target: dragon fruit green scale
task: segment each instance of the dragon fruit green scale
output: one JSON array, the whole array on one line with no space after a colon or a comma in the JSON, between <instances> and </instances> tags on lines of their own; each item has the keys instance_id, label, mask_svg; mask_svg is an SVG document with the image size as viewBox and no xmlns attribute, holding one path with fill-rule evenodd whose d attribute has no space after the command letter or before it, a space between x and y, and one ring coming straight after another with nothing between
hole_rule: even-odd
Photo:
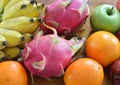
<instances>
[{"instance_id":1,"label":"dragon fruit green scale","mask_svg":"<svg viewBox=\"0 0 120 85\"><path fill-rule=\"evenodd\" d=\"M54 0L52 3L47 6L45 16L43 17L43 21L48 25L53 27L57 30L58 34L58 35L62 35L63 34L67 31L69 33L71 33L75 31L78 27L82 25L88 16L89 14L89 7L87 2L89 1L87 0ZM43 30L48 31L46 32L50 33L50 30L46 29L46 28L41 22L40 27L40 29Z\"/></svg>"}]
</instances>

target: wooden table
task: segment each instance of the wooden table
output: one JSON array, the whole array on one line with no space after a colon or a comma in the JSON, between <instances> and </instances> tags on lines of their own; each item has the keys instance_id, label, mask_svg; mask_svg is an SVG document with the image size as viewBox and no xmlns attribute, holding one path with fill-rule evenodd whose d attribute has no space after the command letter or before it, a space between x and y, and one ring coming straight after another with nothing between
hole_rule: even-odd
<instances>
[{"instance_id":1,"label":"wooden table","mask_svg":"<svg viewBox=\"0 0 120 85\"><path fill-rule=\"evenodd\" d=\"M35 76L33 77L34 79L34 83L31 82L31 78L29 76L29 84L27 85L65 85L62 77L60 78L56 78L51 81L49 81L45 79ZM96 6L102 4L111 4L115 6L117 0L89 0L88 5L89 3L90 9L90 16ZM83 27L81 28L86 29L84 34L82 36L88 37L90 33L91 29L89 21L89 17L88 16L87 21L83 26ZM104 80L103 85L112 85L107 75L106 75ZM50 0L43 0L44 1L52 1ZM39 1L37 2L41 2L42 0L37 0ZM105 74L107 74L106 72Z\"/></svg>"}]
</instances>

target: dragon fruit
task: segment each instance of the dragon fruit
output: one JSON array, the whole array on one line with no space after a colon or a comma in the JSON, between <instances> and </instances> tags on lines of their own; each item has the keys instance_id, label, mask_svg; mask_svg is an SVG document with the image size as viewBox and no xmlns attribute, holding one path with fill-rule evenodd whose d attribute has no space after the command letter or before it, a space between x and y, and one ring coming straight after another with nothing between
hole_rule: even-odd
<instances>
[{"instance_id":1,"label":"dragon fruit","mask_svg":"<svg viewBox=\"0 0 120 85\"><path fill-rule=\"evenodd\" d=\"M76 29L84 23L87 18L89 14L89 7L87 3L88 0L54 0L53 2L46 7L46 11L44 16L43 17L43 21L48 25L52 27L56 28L56 29L58 33L58 35L62 35L66 33L70 34L71 33L75 32ZM45 31L46 32L51 33L50 30L46 29L46 27L42 24L40 24L40 29Z\"/></svg>"},{"instance_id":2,"label":"dragon fruit","mask_svg":"<svg viewBox=\"0 0 120 85\"><path fill-rule=\"evenodd\" d=\"M85 38L83 38L79 40L76 38L75 37L69 40L64 39L64 38L58 36L56 30L54 30L54 34L42 35L41 31L37 33L37 34L33 40L27 44L26 44L24 49L22 51L23 62L25 66L30 72L32 75L36 75L47 79L47 78L54 77L58 77L63 75L64 73L65 68L68 66L73 58L72 56L76 53L77 50L81 48L85 40ZM46 26L47 28L47 25Z\"/></svg>"}]
</instances>

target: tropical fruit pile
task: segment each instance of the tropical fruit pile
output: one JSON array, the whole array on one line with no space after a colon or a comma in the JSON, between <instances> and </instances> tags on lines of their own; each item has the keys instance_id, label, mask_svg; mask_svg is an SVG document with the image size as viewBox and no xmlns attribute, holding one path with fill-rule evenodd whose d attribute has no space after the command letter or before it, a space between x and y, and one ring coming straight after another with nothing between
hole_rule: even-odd
<instances>
[{"instance_id":1,"label":"tropical fruit pile","mask_svg":"<svg viewBox=\"0 0 120 85\"><path fill-rule=\"evenodd\" d=\"M0 61L1 59L0 68L0 85L27 85L28 81L27 72L34 76L38 76L43 78L48 79L55 77L62 77L63 75L63 80L65 85L102 85L104 79L105 73L104 68L110 67L109 71L107 71L114 85L119 85L120 79L119 72L120 74L119 64L120 52L120 40L114 35L119 31L120 27L120 13L117 8L109 4L105 4L97 7L93 12L90 17L90 23L92 30L91 34L87 37L88 38L76 35L85 32L81 28L86 21L89 15L89 9L88 0L53 0L50 4L45 4L38 2L35 0L0 0ZM115 64L114 61L118 61ZM112 67L110 65L113 63ZM20 59L21 65L19 62Z\"/></svg>"},{"instance_id":2,"label":"tropical fruit pile","mask_svg":"<svg viewBox=\"0 0 120 85\"><path fill-rule=\"evenodd\" d=\"M20 75L20 72L23 72L25 74L22 67L12 60L17 57L17 60L20 60L22 57L22 64L23 64L25 68L27 68L31 75L36 75L47 79L51 77L59 77L64 75L64 72L66 68L70 63L76 59L78 58L76 57L72 58L76 53L76 52L80 50L85 41L85 38L77 38L75 31L81 26L84 24L89 14L89 7L87 3L87 0L55 0L50 4L45 7L44 8L45 4L39 3L35 0L1 0L0 3L0 49L1 55L0 59L3 63L0 64L0 65L4 64L2 69L1 67L0 72L1 75L3 71L6 71L6 65L8 65L11 69L13 68L15 72L16 75ZM11 71L11 70L8 71L12 74L3 75L4 78L2 82L3 85L7 85L9 82L13 85L15 83L18 85L17 82L14 82L14 79L18 79L10 75L14 75ZM27 79L26 80L26 75L22 76L22 75L18 77L21 78L21 82L25 83L21 85L26 85ZM13 62L8 62L5 60L9 60ZM15 70L14 66L16 67L18 65L18 66ZM25 80L22 80L24 76ZM21 71L17 70L21 69Z\"/></svg>"},{"instance_id":3,"label":"tropical fruit pile","mask_svg":"<svg viewBox=\"0 0 120 85\"><path fill-rule=\"evenodd\" d=\"M73 60L77 58L77 57L72 58L74 57L73 56L77 51L81 49L82 45L84 44L85 38L79 39L75 35L74 37L75 32L78 28L78 27L84 25L85 21L89 14L89 8L87 2L87 0L55 0L50 4L44 8L44 4L40 3L39 3L35 0L1 0L0 5L0 37L1 35L0 42L0 47L1 55L0 60L2 61L6 60L10 60L14 58L19 56L20 52L22 56L22 62L32 75L35 75L40 76L46 78L55 77L59 77L63 75L66 68L72 61ZM2 81L3 85L7 82L5 81L10 79L6 76L3 82ZM8 63L11 64L8 66L10 66L17 63L12 62ZM43 16L40 16L42 12L44 12ZM3 67L3 71L5 71L5 67ZM73 36L69 37L71 33ZM2 72L2 68L0 71ZM17 71L18 71L19 67L18 70L16 67ZM13 84L12 82L11 85Z\"/></svg>"}]
</instances>

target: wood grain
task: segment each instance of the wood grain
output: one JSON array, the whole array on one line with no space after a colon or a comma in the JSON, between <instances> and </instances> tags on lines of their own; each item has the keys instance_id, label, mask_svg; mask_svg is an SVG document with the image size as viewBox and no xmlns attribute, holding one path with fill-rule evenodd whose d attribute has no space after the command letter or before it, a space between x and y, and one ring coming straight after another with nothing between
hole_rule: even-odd
<instances>
[{"instance_id":1,"label":"wood grain","mask_svg":"<svg viewBox=\"0 0 120 85\"><path fill-rule=\"evenodd\" d=\"M31 78L28 74L29 78L29 84L27 85L65 85L62 77L60 78L54 78L53 80L49 81L43 78L35 76L33 77L34 79L34 83L31 82ZM95 7L101 4L111 4L115 6L117 0L89 0L88 2L90 9L90 14L91 15ZM85 29L85 33L81 36L85 37L88 37L90 33L91 29L89 21L89 17L91 17L89 16L87 19L86 23L83 25L82 29ZM108 74L105 68L105 78L103 84L104 85L112 85L110 80L107 74ZM39 2L44 2L45 3L46 1L47 4L51 2L53 0L36 0Z\"/></svg>"}]
</instances>

